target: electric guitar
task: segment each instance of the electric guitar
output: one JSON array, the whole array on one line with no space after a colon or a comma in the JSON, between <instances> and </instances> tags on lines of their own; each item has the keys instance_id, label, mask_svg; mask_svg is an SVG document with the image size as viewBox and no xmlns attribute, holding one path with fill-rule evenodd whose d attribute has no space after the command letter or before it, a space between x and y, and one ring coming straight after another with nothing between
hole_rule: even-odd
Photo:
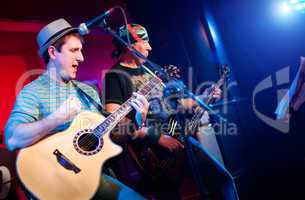
<instances>
[{"instance_id":1,"label":"electric guitar","mask_svg":"<svg viewBox=\"0 0 305 200\"><path fill-rule=\"evenodd\" d=\"M215 102L215 98L213 96L213 91L217 88L221 88L224 84L226 80L228 75L230 72L230 68L226 65L225 64L221 70L221 74L219 79L212 87L208 88L207 96L205 97L204 102L209 105ZM194 108L194 113L191 119L186 125L187 134L194 135L197 130L198 126L200 125L201 119L205 112L205 111L202 107L198 106ZM174 136L175 134L175 129L177 125L177 121L173 119L169 120L169 130L168 134Z\"/></svg>"},{"instance_id":2,"label":"electric guitar","mask_svg":"<svg viewBox=\"0 0 305 200\"><path fill-rule=\"evenodd\" d=\"M68 199L79 200L90 199L95 193L99 185L102 166L106 160L117 155L122 151L121 147L113 143L109 137L111 131L117 124L124 117L132 110L130 103L132 96L114 112L106 118L99 114L87 111L82 112L76 116L68 129L45 138L35 144L20 150L16 163L18 176L23 184L35 198L46 200L64 200ZM157 86L162 82L158 77L154 77L140 88L138 93L146 96Z\"/></svg>"}]
</instances>

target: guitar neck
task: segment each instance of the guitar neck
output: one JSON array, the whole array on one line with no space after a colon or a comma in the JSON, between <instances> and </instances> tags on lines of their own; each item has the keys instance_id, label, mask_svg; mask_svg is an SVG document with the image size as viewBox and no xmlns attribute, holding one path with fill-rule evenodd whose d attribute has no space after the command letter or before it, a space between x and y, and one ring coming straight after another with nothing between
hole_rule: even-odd
<instances>
[{"instance_id":1,"label":"guitar neck","mask_svg":"<svg viewBox=\"0 0 305 200\"><path fill-rule=\"evenodd\" d=\"M131 101L136 97L132 96L125 102L114 112L110 115L99 125L94 129L94 134L98 137L102 137L104 133L105 133L113 129L132 109L131 102ZM142 86L138 91L138 93L146 97L150 94L152 90L162 83L161 79L156 76L155 76Z\"/></svg>"},{"instance_id":2,"label":"guitar neck","mask_svg":"<svg viewBox=\"0 0 305 200\"><path fill-rule=\"evenodd\" d=\"M201 119L204 114L205 110L202 107L198 107L187 128L188 131L192 131L196 130L198 126L200 123ZM205 99L205 103L208 104L214 103L212 102L216 100L215 99L213 96L213 91L215 88L219 88L222 87L225 82L227 74L230 72L228 71L230 70L226 69L212 89L211 90L209 95L208 93L208 98Z\"/></svg>"},{"instance_id":3,"label":"guitar neck","mask_svg":"<svg viewBox=\"0 0 305 200\"><path fill-rule=\"evenodd\" d=\"M226 76L226 74L222 74L221 78L219 79L212 89L211 90L209 95L208 93L208 97L205 101L206 104L210 104L214 102L213 101L216 99L214 98L213 97L213 90L216 88L220 88L224 83Z\"/></svg>"}]
</instances>

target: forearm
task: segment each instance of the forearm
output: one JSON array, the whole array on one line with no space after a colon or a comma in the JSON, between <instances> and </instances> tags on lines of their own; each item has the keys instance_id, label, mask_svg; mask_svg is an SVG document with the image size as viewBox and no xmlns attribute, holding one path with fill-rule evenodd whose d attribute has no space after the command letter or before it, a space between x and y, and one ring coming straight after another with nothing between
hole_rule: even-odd
<instances>
[{"instance_id":1,"label":"forearm","mask_svg":"<svg viewBox=\"0 0 305 200\"><path fill-rule=\"evenodd\" d=\"M33 144L49 134L52 130L61 124L62 122L51 115L49 115L49 116L41 120L35 122L29 123L19 124L16 126L7 128L5 135L6 135L6 144L9 150L13 150L21 148L26 147Z\"/></svg>"}]
</instances>

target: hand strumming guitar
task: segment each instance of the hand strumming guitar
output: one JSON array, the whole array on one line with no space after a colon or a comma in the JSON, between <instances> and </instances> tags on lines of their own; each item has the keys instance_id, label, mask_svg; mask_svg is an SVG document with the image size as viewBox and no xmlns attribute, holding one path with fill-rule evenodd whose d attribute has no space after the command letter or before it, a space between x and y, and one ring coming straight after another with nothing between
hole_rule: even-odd
<instances>
[{"instance_id":1,"label":"hand strumming guitar","mask_svg":"<svg viewBox=\"0 0 305 200\"><path fill-rule=\"evenodd\" d=\"M167 150L171 152L172 152L179 149L180 148L184 148L184 146L180 141L173 137L168 135L162 134L160 134L160 137L158 141L158 144ZM148 127L142 127L142 128L134 132L133 135L134 138L142 138L142 139L146 137L148 133Z\"/></svg>"},{"instance_id":2,"label":"hand strumming guitar","mask_svg":"<svg viewBox=\"0 0 305 200\"><path fill-rule=\"evenodd\" d=\"M81 104L80 100L75 97L69 97L57 110L50 114L49 119L54 120L60 125L63 124L68 121L72 120L81 110Z\"/></svg>"}]
</instances>

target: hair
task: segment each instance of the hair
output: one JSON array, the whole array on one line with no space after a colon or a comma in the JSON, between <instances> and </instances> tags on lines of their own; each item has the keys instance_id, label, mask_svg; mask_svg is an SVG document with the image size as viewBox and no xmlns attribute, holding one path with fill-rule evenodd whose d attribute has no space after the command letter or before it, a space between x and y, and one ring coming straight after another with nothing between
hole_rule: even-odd
<instances>
[{"instance_id":1,"label":"hair","mask_svg":"<svg viewBox=\"0 0 305 200\"><path fill-rule=\"evenodd\" d=\"M76 37L80 39L83 44L84 42L84 40L82 36L77 32L72 32L70 33L69 33L65 35L64 36L57 40L52 44L49 46L54 46L57 51L61 52L61 49L63 45L64 45L68 38L70 38L72 36ZM45 64L49 64L48 63L50 59L49 52L48 54L48 49L46 49L44 53L42 55L43 61L44 59Z\"/></svg>"},{"instance_id":2,"label":"hair","mask_svg":"<svg viewBox=\"0 0 305 200\"><path fill-rule=\"evenodd\" d=\"M118 59L123 52L125 47L121 45L117 45L114 41L115 49L112 51L111 56L113 58Z\"/></svg>"}]
</instances>

